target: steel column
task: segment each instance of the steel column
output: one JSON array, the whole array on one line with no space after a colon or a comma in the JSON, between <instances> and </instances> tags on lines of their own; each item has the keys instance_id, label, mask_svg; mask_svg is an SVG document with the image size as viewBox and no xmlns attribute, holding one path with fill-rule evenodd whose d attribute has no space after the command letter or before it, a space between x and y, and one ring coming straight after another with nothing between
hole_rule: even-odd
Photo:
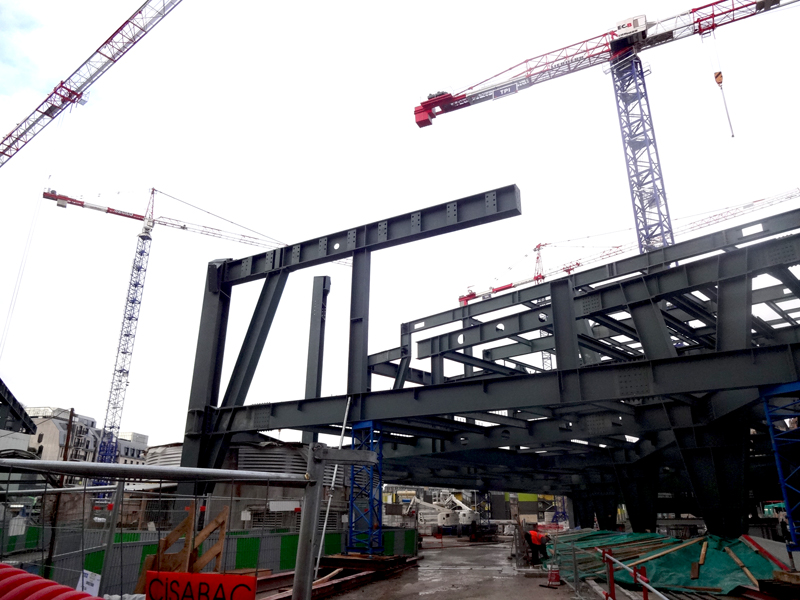
<instances>
[{"instance_id":1,"label":"steel column","mask_svg":"<svg viewBox=\"0 0 800 600\"><path fill-rule=\"evenodd\" d=\"M555 343L557 366L559 370L565 369L575 369L579 367L581 361L579 352L573 290L570 279L559 280L551 283L552 321Z\"/></svg>"},{"instance_id":2,"label":"steel column","mask_svg":"<svg viewBox=\"0 0 800 600\"><path fill-rule=\"evenodd\" d=\"M736 277L719 281L717 291L717 307L716 334L717 350L731 350L751 347L752 341L752 281L750 275L741 275Z\"/></svg>"},{"instance_id":3,"label":"steel column","mask_svg":"<svg viewBox=\"0 0 800 600\"><path fill-rule=\"evenodd\" d=\"M308 448L307 476L310 481L305 490L301 516L301 523L298 538L297 557L292 592L292 600L310 600L312 591L314 570L313 550L317 531L324 485L325 462L319 459L316 455L321 448L321 444L310 444Z\"/></svg>"},{"instance_id":4,"label":"steel column","mask_svg":"<svg viewBox=\"0 0 800 600\"><path fill-rule=\"evenodd\" d=\"M656 503L658 492L660 462L657 457L650 456L646 460L640 461L632 465L623 465L616 467L622 498L625 504L632 530L637 533L651 532L655 534L657 525L657 516Z\"/></svg>"},{"instance_id":5,"label":"steel column","mask_svg":"<svg viewBox=\"0 0 800 600\"><path fill-rule=\"evenodd\" d=\"M705 425L674 429L676 440L704 521L710 533L723 537L735 538L747 532L746 513L747 488L745 484L745 476L748 457L749 427L739 418L733 416L713 421Z\"/></svg>"},{"instance_id":6,"label":"steel column","mask_svg":"<svg viewBox=\"0 0 800 600\"><path fill-rule=\"evenodd\" d=\"M323 363L325 329L327 308L327 297L330 290L330 276L316 276L313 282L311 317L309 337L309 345L306 376L305 399L321 397L321 390ZM318 434L310 432L303 432L302 437L303 444L311 444L317 442Z\"/></svg>"},{"instance_id":7,"label":"steel column","mask_svg":"<svg viewBox=\"0 0 800 600\"><path fill-rule=\"evenodd\" d=\"M368 352L369 306L371 258L370 250L363 250L353 254L353 262L351 288L349 350L347 389L347 394L356 394L371 391Z\"/></svg>"},{"instance_id":8,"label":"steel column","mask_svg":"<svg viewBox=\"0 0 800 600\"><path fill-rule=\"evenodd\" d=\"M230 304L231 287L221 284L221 272L224 260L209 262L204 290L198 339L181 461L181 466L198 468L206 466L204 459L204 434L209 409L218 406L221 375ZM193 489L188 489L186 493L193 493Z\"/></svg>"},{"instance_id":9,"label":"steel column","mask_svg":"<svg viewBox=\"0 0 800 600\"><path fill-rule=\"evenodd\" d=\"M266 278L231 376L221 407L226 408L243 406L245 401L284 288L290 272L284 270L270 273ZM203 466L214 468L221 468L228 450L233 430L230 417L223 413L219 415L213 425L213 430L217 435L208 442L207 461Z\"/></svg>"},{"instance_id":10,"label":"steel column","mask_svg":"<svg viewBox=\"0 0 800 600\"><path fill-rule=\"evenodd\" d=\"M629 305L627 310L631 316L639 339L645 352L645 356L650 359L655 359L676 357L677 353L669 331L667 329L663 314L658 302L652 299L647 301Z\"/></svg>"}]
</instances>

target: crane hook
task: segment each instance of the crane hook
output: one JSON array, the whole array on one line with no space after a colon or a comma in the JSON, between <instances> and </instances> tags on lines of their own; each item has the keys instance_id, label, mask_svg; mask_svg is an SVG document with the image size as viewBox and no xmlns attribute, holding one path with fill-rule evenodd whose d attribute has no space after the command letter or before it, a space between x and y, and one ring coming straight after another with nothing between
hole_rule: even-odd
<instances>
[{"instance_id":1,"label":"crane hook","mask_svg":"<svg viewBox=\"0 0 800 600\"><path fill-rule=\"evenodd\" d=\"M731 137L734 137L734 134L730 117L722 85L723 83L723 76L721 71L714 72L714 77L715 81L718 85L722 94L725 109L731 131Z\"/></svg>"}]
</instances>

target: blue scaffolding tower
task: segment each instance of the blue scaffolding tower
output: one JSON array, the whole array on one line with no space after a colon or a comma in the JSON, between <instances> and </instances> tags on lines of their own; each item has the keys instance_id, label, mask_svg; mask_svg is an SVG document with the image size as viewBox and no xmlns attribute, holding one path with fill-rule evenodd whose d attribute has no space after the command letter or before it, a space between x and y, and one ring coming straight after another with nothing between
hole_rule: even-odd
<instances>
[{"instance_id":1,"label":"blue scaffolding tower","mask_svg":"<svg viewBox=\"0 0 800 600\"><path fill-rule=\"evenodd\" d=\"M761 395L764 406L765 415L769 428L782 493L785 507L789 538L786 542L787 551L794 567L791 553L800 551L800 428L791 428L787 426L786 419L800 419L800 382L763 389Z\"/></svg>"},{"instance_id":2,"label":"blue scaffolding tower","mask_svg":"<svg viewBox=\"0 0 800 600\"><path fill-rule=\"evenodd\" d=\"M376 465L351 465L351 482L349 504L349 530L347 552L370 554L383 554L382 511L382 434L378 428L379 424L370 420L352 425L352 448L358 450L369 450L377 453L378 461Z\"/></svg>"}]
</instances>

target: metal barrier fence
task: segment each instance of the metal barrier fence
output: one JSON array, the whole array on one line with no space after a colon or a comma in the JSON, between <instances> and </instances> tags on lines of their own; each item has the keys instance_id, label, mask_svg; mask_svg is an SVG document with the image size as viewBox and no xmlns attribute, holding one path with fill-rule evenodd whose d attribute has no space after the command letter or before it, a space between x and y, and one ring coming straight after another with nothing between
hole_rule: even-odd
<instances>
[{"instance_id":1,"label":"metal barrier fence","mask_svg":"<svg viewBox=\"0 0 800 600\"><path fill-rule=\"evenodd\" d=\"M153 570L158 570L160 560L159 541L183 525L183 535L167 550L172 555L181 552L189 543L193 564L201 564L203 553L215 548L222 535L221 556L200 567L200 572L248 572L256 575L295 569L302 532L300 528L304 491L309 482L304 476L260 473L257 479L250 472L217 471L215 479L170 480L169 472L154 479L151 468L135 466L123 471L130 476L105 477L106 485L92 486L86 476L81 487L53 488L52 471L37 481L25 481L14 475L14 469L37 467L46 461L20 461L0 460L0 467L14 466L0 475L0 488L5 487L0 513L0 560L57 582L93 593L132 594L148 560L153 560ZM320 510L316 520L317 530L313 557L321 546L323 555L342 553L348 538L342 516L347 514L344 490L336 490L323 539L321 535L326 510ZM383 543L387 554L416 554L417 543L416 530L384 529ZM208 489L213 482L213 493L186 493L186 489ZM207 535L200 532L214 524L221 526ZM59 463L68 469L76 463Z\"/></svg>"}]
</instances>

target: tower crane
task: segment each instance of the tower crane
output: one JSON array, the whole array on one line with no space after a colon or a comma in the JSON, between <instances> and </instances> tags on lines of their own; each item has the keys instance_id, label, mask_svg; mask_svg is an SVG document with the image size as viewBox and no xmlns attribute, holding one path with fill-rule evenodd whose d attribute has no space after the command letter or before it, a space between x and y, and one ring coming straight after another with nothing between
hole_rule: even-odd
<instances>
[{"instance_id":1,"label":"tower crane","mask_svg":"<svg viewBox=\"0 0 800 600\"><path fill-rule=\"evenodd\" d=\"M706 35L725 25L793 4L799 0L719 0L665 19L649 23L643 14L617 23L616 29L566 47L528 59L455 94L440 92L432 94L414 110L415 120L419 128L429 126L437 116L488 101L509 96L534 85L598 65L609 63L614 88L638 243L639 253L673 244L674 238L645 81L648 70L644 68L639 57L641 51L695 35Z\"/></svg>"},{"instance_id":2,"label":"tower crane","mask_svg":"<svg viewBox=\"0 0 800 600\"><path fill-rule=\"evenodd\" d=\"M85 95L90 86L118 61L182 1L180 0L147 0L81 65L65 80L60 82L38 107L0 141L0 168L7 162L62 112L76 103L82 105L86 103Z\"/></svg>"},{"instance_id":3,"label":"tower crane","mask_svg":"<svg viewBox=\"0 0 800 600\"><path fill-rule=\"evenodd\" d=\"M565 273L569 274L577 268L607 260L615 256L634 251L636 244L618 245L583 259L572 261L545 274L541 260L541 249L546 246L554 244L540 243L533 249L536 253L536 263L533 277L529 277L521 280L495 287L490 287L487 291L479 292L469 290L467 294L459 296L459 304L463 306L476 299L486 299L497 293L529 284L540 284L548 277ZM675 229L676 234L683 235L741 216L795 199L800 197L800 187L781 194L731 207L688 223Z\"/></svg>"},{"instance_id":4,"label":"tower crane","mask_svg":"<svg viewBox=\"0 0 800 600\"><path fill-rule=\"evenodd\" d=\"M151 189L150 199L145 214L141 215L94 204L59 194L53 190L44 191L43 197L56 202L58 206L65 208L70 205L94 210L143 222L142 232L137 235L137 244L130 276L111 386L97 459L101 463L115 463L117 459L117 446L123 408L142 299L152 240L152 230L156 224L271 249L278 248L279 244L272 244L255 237L227 232L212 228L184 223L175 219L162 217L154 218L154 200L157 190ZM95 481L96 486L107 482Z\"/></svg>"}]
</instances>

